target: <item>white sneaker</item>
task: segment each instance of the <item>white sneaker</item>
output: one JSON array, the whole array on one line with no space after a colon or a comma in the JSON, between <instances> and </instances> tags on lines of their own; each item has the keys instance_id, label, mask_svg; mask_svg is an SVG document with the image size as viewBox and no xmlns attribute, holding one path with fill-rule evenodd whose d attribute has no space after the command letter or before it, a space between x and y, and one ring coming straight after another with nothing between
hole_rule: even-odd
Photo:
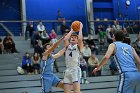
<instances>
[{"instance_id":1,"label":"white sneaker","mask_svg":"<svg viewBox=\"0 0 140 93\"><path fill-rule=\"evenodd\" d=\"M85 83L85 84L89 84L90 82L86 80Z\"/></svg>"}]
</instances>

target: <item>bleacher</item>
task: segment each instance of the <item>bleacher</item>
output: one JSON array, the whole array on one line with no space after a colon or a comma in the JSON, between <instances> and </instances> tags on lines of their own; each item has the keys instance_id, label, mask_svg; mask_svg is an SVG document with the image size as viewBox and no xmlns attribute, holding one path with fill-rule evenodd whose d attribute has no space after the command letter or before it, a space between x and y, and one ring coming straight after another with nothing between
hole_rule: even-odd
<instances>
[{"instance_id":1,"label":"bleacher","mask_svg":"<svg viewBox=\"0 0 140 93\"><path fill-rule=\"evenodd\" d=\"M30 42L29 40L25 41L23 37L14 37L14 38L16 45L16 46L20 53L8 54L6 54L0 55L0 89L0 93L20 93L24 92L33 93L41 93L41 87L40 78L40 74L38 75L19 75L17 71L16 72L16 67L21 65L21 61L22 57L26 51L30 51L28 52L33 53L33 49L31 48L30 47ZM104 70L108 68L103 68L103 70L105 72L102 72L103 76L93 77L88 77L87 80L91 83L87 84L81 84L81 89L82 93L115 93L118 81L118 77L117 75L113 76L110 76L109 70ZM63 79L63 72L65 69L64 57L60 57L62 58L57 59L59 70L59 71L57 74L54 68L54 72L59 78ZM63 90L58 88L53 87L53 89L54 93L63 93ZM98 57L100 61L103 56L104 55L98 55ZM107 73L109 74L106 74Z\"/></svg>"}]
</instances>

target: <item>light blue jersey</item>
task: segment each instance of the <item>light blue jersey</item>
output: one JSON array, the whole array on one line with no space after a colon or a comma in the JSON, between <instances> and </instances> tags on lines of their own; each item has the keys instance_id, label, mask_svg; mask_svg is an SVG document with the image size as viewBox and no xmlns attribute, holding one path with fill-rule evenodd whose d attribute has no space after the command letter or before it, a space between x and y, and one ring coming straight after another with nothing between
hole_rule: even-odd
<instances>
[{"instance_id":1,"label":"light blue jersey","mask_svg":"<svg viewBox=\"0 0 140 93\"><path fill-rule=\"evenodd\" d=\"M116 52L114 56L115 61L118 68L120 74L120 78L119 85L117 91L117 93L139 93L140 81L140 73L139 73L134 61L134 56L133 49L130 45L120 42L114 42L114 43L116 47Z\"/></svg>"},{"instance_id":2,"label":"light blue jersey","mask_svg":"<svg viewBox=\"0 0 140 93\"><path fill-rule=\"evenodd\" d=\"M42 75L49 74L53 74L53 68L55 59L54 59L52 55L50 56L49 56L47 60L43 60L41 61L41 65Z\"/></svg>"},{"instance_id":3,"label":"light blue jersey","mask_svg":"<svg viewBox=\"0 0 140 93\"><path fill-rule=\"evenodd\" d=\"M114 43L116 47L116 52L114 56L115 61L119 71L119 73L128 72L135 71L139 70L136 68L136 65L134 61L134 57L133 50L131 46L127 44L119 42L114 42Z\"/></svg>"},{"instance_id":4,"label":"light blue jersey","mask_svg":"<svg viewBox=\"0 0 140 93\"><path fill-rule=\"evenodd\" d=\"M53 68L55 59L54 59L52 55L50 56L49 56L47 60L42 60L41 63L42 76L41 77L42 81L41 79L42 91L43 93L47 93L52 91L52 86L57 86L60 81L60 80L57 76L53 74Z\"/></svg>"}]
</instances>

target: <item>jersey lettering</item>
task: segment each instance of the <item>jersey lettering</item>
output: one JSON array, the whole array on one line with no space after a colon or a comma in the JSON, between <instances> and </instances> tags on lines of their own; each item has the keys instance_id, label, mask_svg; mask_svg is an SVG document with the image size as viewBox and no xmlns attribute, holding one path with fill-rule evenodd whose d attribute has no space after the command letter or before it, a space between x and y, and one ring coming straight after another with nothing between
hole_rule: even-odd
<instances>
[{"instance_id":1,"label":"jersey lettering","mask_svg":"<svg viewBox=\"0 0 140 93\"><path fill-rule=\"evenodd\" d=\"M129 50L128 52L128 48L124 47L122 47L123 53L125 55L130 55Z\"/></svg>"},{"instance_id":2,"label":"jersey lettering","mask_svg":"<svg viewBox=\"0 0 140 93\"><path fill-rule=\"evenodd\" d=\"M69 56L73 57L72 56L72 52L70 52Z\"/></svg>"}]
</instances>

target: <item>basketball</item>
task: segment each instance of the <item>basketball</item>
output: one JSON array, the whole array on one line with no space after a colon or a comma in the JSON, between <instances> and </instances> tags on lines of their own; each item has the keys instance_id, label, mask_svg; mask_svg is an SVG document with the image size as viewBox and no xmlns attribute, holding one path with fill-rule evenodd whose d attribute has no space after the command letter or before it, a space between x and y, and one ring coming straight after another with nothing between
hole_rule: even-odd
<instances>
[{"instance_id":1,"label":"basketball","mask_svg":"<svg viewBox=\"0 0 140 93\"><path fill-rule=\"evenodd\" d=\"M74 32L79 32L80 28L80 21L75 21L71 24L71 28L72 28Z\"/></svg>"}]
</instances>

